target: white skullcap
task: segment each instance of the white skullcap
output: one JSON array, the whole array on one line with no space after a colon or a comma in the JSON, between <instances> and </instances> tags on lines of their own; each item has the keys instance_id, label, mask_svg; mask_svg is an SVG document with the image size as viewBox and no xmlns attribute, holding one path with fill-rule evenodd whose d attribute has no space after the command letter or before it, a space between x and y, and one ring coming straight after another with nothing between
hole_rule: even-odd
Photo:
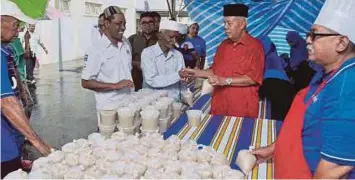
<instances>
[{"instance_id":1,"label":"white skullcap","mask_svg":"<svg viewBox=\"0 0 355 180\"><path fill-rule=\"evenodd\" d=\"M347 36L354 44L355 42L355 20L354 22L355 16L355 1L353 0L326 0L314 24L320 25L330 29L337 32L342 35Z\"/></svg>"},{"instance_id":2,"label":"white skullcap","mask_svg":"<svg viewBox=\"0 0 355 180\"><path fill-rule=\"evenodd\" d=\"M35 24L36 20L29 17L24 14L16 4L8 0L1 0L1 15L4 15L11 16L23 22L31 24Z\"/></svg>"},{"instance_id":3,"label":"white skullcap","mask_svg":"<svg viewBox=\"0 0 355 180\"><path fill-rule=\"evenodd\" d=\"M160 30L166 30L179 31L180 27L179 23L175 21L166 20L162 20L160 23L159 31Z\"/></svg>"},{"instance_id":4,"label":"white skullcap","mask_svg":"<svg viewBox=\"0 0 355 180\"><path fill-rule=\"evenodd\" d=\"M179 24L179 33L182 34L187 34L187 29L188 29L187 25L180 23Z\"/></svg>"}]
</instances>

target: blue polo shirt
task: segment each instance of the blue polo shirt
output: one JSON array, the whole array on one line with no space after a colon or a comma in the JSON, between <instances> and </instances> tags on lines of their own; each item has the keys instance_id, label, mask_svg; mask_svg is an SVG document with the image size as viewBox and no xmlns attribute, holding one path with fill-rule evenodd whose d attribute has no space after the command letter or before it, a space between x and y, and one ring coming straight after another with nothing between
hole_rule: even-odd
<instances>
[{"instance_id":1,"label":"blue polo shirt","mask_svg":"<svg viewBox=\"0 0 355 180\"><path fill-rule=\"evenodd\" d=\"M24 139L22 135L11 125L6 117L5 118L1 112L1 162L9 161L16 158L20 156L21 151L21 147ZM22 82L16 82L16 80L14 72L15 68L13 60L9 59L10 52L8 51L2 45L1 52L1 99L11 96L16 96L18 91L16 84Z\"/></svg>"},{"instance_id":2,"label":"blue polo shirt","mask_svg":"<svg viewBox=\"0 0 355 180\"><path fill-rule=\"evenodd\" d=\"M200 36L196 36L192 38L186 37L186 40L190 41L192 43L197 54L197 55L201 56L206 57L206 43L204 39L203 40Z\"/></svg>"},{"instance_id":3,"label":"blue polo shirt","mask_svg":"<svg viewBox=\"0 0 355 180\"><path fill-rule=\"evenodd\" d=\"M355 57L345 62L336 73L336 74L328 79L327 83L321 92L313 99L312 103L308 108L305 115L304 125L302 135L304 152L305 158L313 174L314 173L321 159L341 165L355 166L355 82ZM311 83L310 90L305 98L305 102L306 104L321 83L323 79L327 79L327 75L322 75L322 73L317 73ZM353 171L350 177L355 178L355 171Z\"/></svg>"}]
</instances>

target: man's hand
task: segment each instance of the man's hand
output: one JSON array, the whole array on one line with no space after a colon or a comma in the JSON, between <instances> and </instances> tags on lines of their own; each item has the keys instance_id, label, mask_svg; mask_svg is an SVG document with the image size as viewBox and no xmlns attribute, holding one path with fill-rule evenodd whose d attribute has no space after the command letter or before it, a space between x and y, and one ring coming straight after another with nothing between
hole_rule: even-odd
<instances>
[{"instance_id":1,"label":"man's hand","mask_svg":"<svg viewBox=\"0 0 355 180\"><path fill-rule=\"evenodd\" d=\"M226 84L226 78L221 77L214 75L213 76L209 76L208 79L209 83L214 86L225 86Z\"/></svg>"},{"instance_id":2,"label":"man's hand","mask_svg":"<svg viewBox=\"0 0 355 180\"><path fill-rule=\"evenodd\" d=\"M46 156L50 154L51 152L51 146L50 146L44 142L40 140L40 141L32 143L33 146L44 156Z\"/></svg>"},{"instance_id":3,"label":"man's hand","mask_svg":"<svg viewBox=\"0 0 355 180\"><path fill-rule=\"evenodd\" d=\"M21 101L24 107L26 107L28 104L28 99L29 95L25 89L24 91L22 91L20 95L21 99Z\"/></svg>"},{"instance_id":4,"label":"man's hand","mask_svg":"<svg viewBox=\"0 0 355 180\"><path fill-rule=\"evenodd\" d=\"M26 31L25 36L24 34L24 39L27 40L29 40L31 37L30 33L28 32L30 31Z\"/></svg>"},{"instance_id":5,"label":"man's hand","mask_svg":"<svg viewBox=\"0 0 355 180\"><path fill-rule=\"evenodd\" d=\"M274 148L274 144L264 147L262 147L258 149L252 150L251 153L256 156L257 160L257 164L259 164L265 162L273 157Z\"/></svg>"},{"instance_id":6,"label":"man's hand","mask_svg":"<svg viewBox=\"0 0 355 180\"><path fill-rule=\"evenodd\" d=\"M179 75L182 79L189 80L193 78L194 76L194 71L191 69L183 69L179 71Z\"/></svg>"},{"instance_id":7,"label":"man's hand","mask_svg":"<svg viewBox=\"0 0 355 180\"><path fill-rule=\"evenodd\" d=\"M44 50L47 55L48 53L48 51L45 47Z\"/></svg>"},{"instance_id":8,"label":"man's hand","mask_svg":"<svg viewBox=\"0 0 355 180\"><path fill-rule=\"evenodd\" d=\"M129 88L134 88L134 83L130 80L123 80L115 84L114 85L114 89L118 90L124 88L128 87Z\"/></svg>"}]
</instances>

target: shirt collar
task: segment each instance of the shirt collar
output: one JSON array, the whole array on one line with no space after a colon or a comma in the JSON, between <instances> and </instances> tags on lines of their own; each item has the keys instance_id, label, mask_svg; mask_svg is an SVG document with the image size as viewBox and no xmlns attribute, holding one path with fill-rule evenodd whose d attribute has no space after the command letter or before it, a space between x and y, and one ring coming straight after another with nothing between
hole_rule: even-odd
<instances>
[{"instance_id":1,"label":"shirt collar","mask_svg":"<svg viewBox=\"0 0 355 180\"><path fill-rule=\"evenodd\" d=\"M114 46L113 45L112 43L105 34L103 34L102 37L102 39L104 47L108 48L112 46L114 47L117 48ZM118 42L117 47L118 48L119 48L123 45L124 41L124 36L122 39L122 42Z\"/></svg>"},{"instance_id":2,"label":"shirt collar","mask_svg":"<svg viewBox=\"0 0 355 180\"><path fill-rule=\"evenodd\" d=\"M158 57L162 55L164 56L164 53L159 45L159 43L157 43L151 47L153 47L154 54L157 56L155 57ZM166 58L167 59L168 59L172 56L174 55L173 50L169 50L168 54Z\"/></svg>"},{"instance_id":3,"label":"shirt collar","mask_svg":"<svg viewBox=\"0 0 355 180\"><path fill-rule=\"evenodd\" d=\"M246 32L242 38L241 38L240 42L236 43L238 44L242 44L248 46L250 44L251 40L252 37L247 33ZM230 40L226 41L231 44L235 43L234 42Z\"/></svg>"},{"instance_id":4,"label":"shirt collar","mask_svg":"<svg viewBox=\"0 0 355 180\"><path fill-rule=\"evenodd\" d=\"M144 36L143 32L138 32L138 35L143 38L147 40L158 39L158 37L156 33L153 33L150 38L151 39L148 39Z\"/></svg>"},{"instance_id":5,"label":"shirt collar","mask_svg":"<svg viewBox=\"0 0 355 180\"><path fill-rule=\"evenodd\" d=\"M326 73L323 71L321 72L317 72L313 78L311 84L319 84L328 77L331 73L332 72ZM355 62L355 58L351 58L351 59L345 61L340 67L337 71L337 73L332 77L330 78L332 79L336 76L337 76L338 73L352 64L354 64Z\"/></svg>"}]
</instances>

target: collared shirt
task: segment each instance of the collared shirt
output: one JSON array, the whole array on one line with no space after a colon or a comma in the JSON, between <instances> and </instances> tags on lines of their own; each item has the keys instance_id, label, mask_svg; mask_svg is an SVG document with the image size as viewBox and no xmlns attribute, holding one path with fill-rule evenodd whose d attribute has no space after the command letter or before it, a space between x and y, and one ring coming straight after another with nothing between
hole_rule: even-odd
<instances>
[{"instance_id":1,"label":"collared shirt","mask_svg":"<svg viewBox=\"0 0 355 180\"><path fill-rule=\"evenodd\" d=\"M140 67L141 57L142 50L157 43L158 39L157 34L153 33L149 40L141 32L137 32L139 33L133 35L128 38L129 41L132 46L132 61L135 62L131 65L133 65L132 75L135 87L135 90L138 90L142 88L143 82L143 77L142 72Z\"/></svg>"},{"instance_id":2,"label":"collared shirt","mask_svg":"<svg viewBox=\"0 0 355 180\"><path fill-rule=\"evenodd\" d=\"M141 61L141 66L143 73L143 77L144 81L143 83L143 87L154 89L164 89L169 91L169 97L178 98L180 92L182 88L180 81L179 71L185 67L184 60L182 54L178 51L174 49L171 49L166 57L160 46L157 42L156 44L147 48L143 50L141 58L142 62Z\"/></svg>"},{"instance_id":3,"label":"collared shirt","mask_svg":"<svg viewBox=\"0 0 355 180\"><path fill-rule=\"evenodd\" d=\"M262 44L256 39L247 34L245 34L239 43L234 43L228 39L222 42L218 48L213 62L212 69L215 75L222 77L234 77L247 76L257 83L258 85L243 87L229 86L215 87L212 99L211 110L213 114L234 116L243 117L258 117L258 104L259 100L258 93L258 89L262 82L263 76L265 58Z\"/></svg>"},{"instance_id":4,"label":"collared shirt","mask_svg":"<svg viewBox=\"0 0 355 180\"><path fill-rule=\"evenodd\" d=\"M302 134L304 152L305 158L312 172L314 173L321 158L329 162L335 163L339 165L355 166L355 113L354 109L355 105L355 85L355 57L346 61L334 75L328 79L327 76L320 73L316 74L310 85L310 89L306 97L304 102L307 103L315 92L323 80L328 80L327 83L320 93L313 98L312 102L309 106L306 112ZM355 178L355 171L352 171L352 178Z\"/></svg>"},{"instance_id":5,"label":"collared shirt","mask_svg":"<svg viewBox=\"0 0 355 180\"><path fill-rule=\"evenodd\" d=\"M131 74L132 64L131 66L132 59L130 46L128 41L124 38L123 42L118 42L118 47L114 46L108 38L104 34L102 39L96 43L91 47L89 52L85 55L82 76L81 78L85 80L95 80L100 82L109 83L117 83L123 80L132 80ZM95 92L96 105L97 109L111 110L117 108L119 104L119 100L132 90L128 88L123 88L123 89L111 91L103 92Z\"/></svg>"},{"instance_id":6,"label":"collared shirt","mask_svg":"<svg viewBox=\"0 0 355 180\"><path fill-rule=\"evenodd\" d=\"M21 152L20 148L23 143L23 138L22 134L15 129L10 123L6 117L1 113L1 162L9 161L16 158L20 156L20 152ZM10 52L2 44L1 53L1 99L6 97L15 96L19 98L18 88L17 84L22 82L16 82L15 71L15 66L13 60L10 56Z\"/></svg>"}]
</instances>

